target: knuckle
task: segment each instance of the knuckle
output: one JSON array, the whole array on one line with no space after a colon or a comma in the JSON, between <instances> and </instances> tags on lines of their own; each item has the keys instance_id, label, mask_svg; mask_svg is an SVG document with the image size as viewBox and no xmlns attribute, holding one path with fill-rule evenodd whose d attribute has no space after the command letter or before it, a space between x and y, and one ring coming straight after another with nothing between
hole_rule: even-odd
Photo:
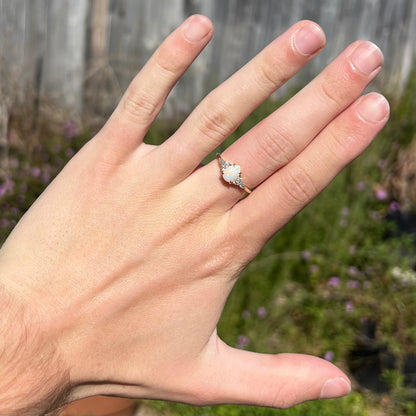
<instances>
[{"instance_id":1,"label":"knuckle","mask_svg":"<svg viewBox=\"0 0 416 416\"><path fill-rule=\"evenodd\" d=\"M122 112L135 123L147 125L154 119L160 110L161 104L154 101L153 97L143 91L134 91L128 90L125 97L123 98L121 108Z\"/></svg>"},{"instance_id":2,"label":"knuckle","mask_svg":"<svg viewBox=\"0 0 416 416\"><path fill-rule=\"evenodd\" d=\"M297 168L297 170L293 172L288 172L286 177L283 181L282 186L287 198L289 202L295 203L297 205L303 205L312 200L314 196L318 193L313 181L309 174L302 168Z\"/></svg>"},{"instance_id":3,"label":"knuckle","mask_svg":"<svg viewBox=\"0 0 416 416\"><path fill-rule=\"evenodd\" d=\"M293 387L289 387L284 385L281 385L277 392L273 398L271 405L276 408L287 409L293 406L299 402L299 400L296 393L293 389Z\"/></svg>"},{"instance_id":4,"label":"knuckle","mask_svg":"<svg viewBox=\"0 0 416 416\"><path fill-rule=\"evenodd\" d=\"M267 129L265 134L257 140L259 156L257 159L261 161L262 167L271 172L275 171L279 168L287 164L296 153L295 147L288 135L288 134L277 128L270 126Z\"/></svg>"},{"instance_id":5,"label":"knuckle","mask_svg":"<svg viewBox=\"0 0 416 416\"><path fill-rule=\"evenodd\" d=\"M215 395L216 388L215 388L207 383L198 383L193 388L192 395L190 399L191 404L197 406L205 406L209 405L216 404L216 399L215 401L216 393Z\"/></svg>"},{"instance_id":6,"label":"knuckle","mask_svg":"<svg viewBox=\"0 0 416 416\"><path fill-rule=\"evenodd\" d=\"M338 135L333 129L329 129L327 133L328 137L324 142L326 145L327 150L332 160L334 160L337 162L344 160L348 155L348 140L345 140L341 131Z\"/></svg>"},{"instance_id":7,"label":"knuckle","mask_svg":"<svg viewBox=\"0 0 416 416\"><path fill-rule=\"evenodd\" d=\"M206 202L202 199L196 199L186 201L178 205L175 209L174 213L181 227L183 227L186 225L191 225L196 226L201 219L201 217L208 207Z\"/></svg>"},{"instance_id":8,"label":"knuckle","mask_svg":"<svg viewBox=\"0 0 416 416\"><path fill-rule=\"evenodd\" d=\"M338 64L331 72L327 74L320 84L319 92L321 96L323 96L324 100L339 110L344 108L361 89L363 78L349 61L344 61Z\"/></svg>"},{"instance_id":9,"label":"knuckle","mask_svg":"<svg viewBox=\"0 0 416 416\"><path fill-rule=\"evenodd\" d=\"M277 44L272 43L269 48L267 48L258 56L259 62L255 65L254 76L259 85L265 86L268 91L273 91L281 85L288 81L299 69L301 65L299 58L292 47L287 47L276 49Z\"/></svg>"},{"instance_id":10,"label":"knuckle","mask_svg":"<svg viewBox=\"0 0 416 416\"><path fill-rule=\"evenodd\" d=\"M228 278L234 275L233 270L235 261L236 245L231 239L223 240L223 241L219 247L215 250L210 252L212 253L207 259L204 264L204 275L208 277L217 276L225 276Z\"/></svg>"},{"instance_id":11,"label":"knuckle","mask_svg":"<svg viewBox=\"0 0 416 416\"><path fill-rule=\"evenodd\" d=\"M178 76L178 72L181 72L182 66L178 61L178 59L173 56L167 56L161 53L157 53L154 60L156 67L162 75L170 78Z\"/></svg>"},{"instance_id":12,"label":"knuckle","mask_svg":"<svg viewBox=\"0 0 416 416\"><path fill-rule=\"evenodd\" d=\"M200 119L198 125L198 127L202 134L210 139L215 142L226 137L234 131L236 127L236 124L228 114L229 113L223 109L222 106L218 105L210 105L206 106L210 109L203 110L200 115Z\"/></svg>"},{"instance_id":13,"label":"knuckle","mask_svg":"<svg viewBox=\"0 0 416 416\"><path fill-rule=\"evenodd\" d=\"M264 60L258 67L256 73L258 74L257 76L258 84L263 85L268 89L274 89L278 86L285 82L288 79L280 71L276 69L278 66L274 65L266 60Z\"/></svg>"},{"instance_id":14,"label":"knuckle","mask_svg":"<svg viewBox=\"0 0 416 416\"><path fill-rule=\"evenodd\" d=\"M347 162L355 157L356 153L356 146L360 136L360 125L354 125L354 120L352 120L347 124L348 128L348 132L337 126L339 128L329 128L327 132L328 136L324 142L326 144L326 148L330 156L330 160L337 165L344 166Z\"/></svg>"},{"instance_id":15,"label":"knuckle","mask_svg":"<svg viewBox=\"0 0 416 416\"><path fill-rule=\"evenodd\" d=\"M338 86L333 82L326 81L320 84L320 92L322 97L323 95L324 101L328 101L330 105L334 106L338 109L342 106L341 101L339 94L339 86Z\"/></svg>"},{"instance_id":16,"label":"knuckle","mask_svg":"<svg viewBox=\"0 0 416 416\"><path fill-rule=\"evenodd\" d=\"M238 231L233 230L228 226L225 228L218 228L215 233L215 238L205 241L206 247L205 255L200 258L198 265L202 272L201 277L216 278L223 280L233 280L244 267L245 249L243 242L244 238L242 238Z\"/></svg>"}]
</instances>

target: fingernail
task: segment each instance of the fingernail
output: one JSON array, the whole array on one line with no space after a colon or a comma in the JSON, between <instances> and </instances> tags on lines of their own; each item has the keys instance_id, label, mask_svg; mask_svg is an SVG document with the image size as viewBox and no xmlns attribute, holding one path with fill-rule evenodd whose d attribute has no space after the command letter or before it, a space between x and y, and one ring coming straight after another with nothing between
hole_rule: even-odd
<instances>
[{"instance_id":1,"label":"fingernail","mask_svg":"<svg viewBox=\"0 0 416 416\"><path fill-rule=\"evenodd\" d=\"M367 75L369 75L382 66L384 60L383 55L380 49L374 44L370 42L363 42L354 50L351 56L351 61L356 68L361 72Z\"/></svg>"},{"instance_id":2,"label":"fingernail","mask_svg":"<svg viewBox=\"0 0 416 416\"><path fill-rule=\"evenodd\" d=\"M200 42L203 38L207 36L211 29L211 26L208 19L203 16L195 15L190 18L185 27L184 30L185 37L191 42Z\"/></svg>"},{"instance_id":3,"label":"fingernail","mask_svg":"<svg viewBox=\"0 0 416 416\"><path fill-rule=\"evenodd\" d=\"M351 385L349 381L341 377L330 379L330 380L326 381L322 388L320 398L325 399L335 398L345 396L351 392Z\"/></svg>"},{"instance_id":4,"label":"fingernail","mask_svg":"<svg viewBox=\"0 0 416 416\"><path fill-rule=\"evenodd\" d=\"M389 113L389 104L385 97L380 94L376 93L370 93L362 98L357 107L358 114L365 120L373 123L377 123L383 120L385 120Z\"/></svg>"},{"instance_id":5,"label":"fingernail","mask_svg":"<svg viewBox=\"0 0 416 416\"><path fill-rule=\"evenodd\" d=\"M294 34L293 42L296 49L300 54L306 56L310 56L323 46L325 42L325 37L324 33L320 27L314 24L308 24L304 26Z\"/></svg>"}]
</instances>

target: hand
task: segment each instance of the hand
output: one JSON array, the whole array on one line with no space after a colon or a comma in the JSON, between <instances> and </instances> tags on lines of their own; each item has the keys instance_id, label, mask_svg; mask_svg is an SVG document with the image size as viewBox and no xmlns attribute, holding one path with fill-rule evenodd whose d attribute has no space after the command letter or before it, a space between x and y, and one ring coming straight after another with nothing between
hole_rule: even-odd
<instances>
[{"instance_id":1,"label":"hand","mask_svg":"<svg viewBox=\"0 0 416 416\"><path fill-rule=\"evenodd\" d=\"M360 41L352 44L299 93L234 143L221 155L225 160L241 165L245 184L254 191L244 199L244 190L223 181L217 159L199 168L201 160L223 142L248 114L325 47L324 33L315 23L304 21L295 24L201 102L174 135L157 147L142 143L143 137L159 112L168 93L212 36L213 30L208 18L193 16L168 37L133 81L105 127L73 158L22 219L0 251L1 282L11 300L23 314L27 338L33 341L18 350L22 362L28 363L22 372L27 387L42 372L46 383L34 386L33 402L25 398L25 409L51 406L50 392L67 393L67 401L98 394L183 401L193 404L238 403L282 407L321 397L339 397L351 391L347 376L329 362L312 356L289 354L265 355L234 349L220 340L215 330L227 298L242 269L256 256L268 239L329 184L336 174L366 148L388 119L388 103L376 93L357 98L380 70L383 55L372 43ZM31 362L31 358L47 352L52 359Z\"/></svg>"}]
</instances>

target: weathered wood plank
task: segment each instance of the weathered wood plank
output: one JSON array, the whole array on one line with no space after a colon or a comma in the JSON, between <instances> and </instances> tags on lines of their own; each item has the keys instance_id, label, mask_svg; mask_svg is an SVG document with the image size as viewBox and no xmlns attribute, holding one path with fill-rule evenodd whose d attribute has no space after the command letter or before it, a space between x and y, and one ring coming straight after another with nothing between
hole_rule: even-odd
<instances>
[{"instance_id":1,"label":"weathered wood plank","mask_svg":"<svg viewBox=\"0 0 416 416\"><path fill-rule=\"evenodd\" d=\"M83 86L85 63L86 20L88 9L88 0L61 0L58 2L49 0L47 8L47 36L42 75L41 93L51 99L53 103L61 102L63 107L71 108L78 112L82 109Z\"/></svg>"},{"instance_id":2,"label":"weathered wood plank","mask_svg":"<svg viewBox=\"0 0 416 416\"><path fill-rule=\"evenodd\" d=\"M0 92L11 102L24 102L28 105L40 97L47 97L52 103L80 114L94 105L93 95L99 91L102 98L95 112L106 116L130 81L167 34L189 15L195 13L205 14L213 20L215 28L214 38L170 96L165 115L186 111L199 100L207 90L222 81L246 62L277 35L296 21L302 19L316 20L324 29L328 40L326 49L301 72L302 80L311 78L349 43L358 38L374 40L385 53L385 69L380 79L383 88L399 91L410 72L416 52L416 1L410 0L171 0L0 0Z\"/></svg>"}]
</instances>

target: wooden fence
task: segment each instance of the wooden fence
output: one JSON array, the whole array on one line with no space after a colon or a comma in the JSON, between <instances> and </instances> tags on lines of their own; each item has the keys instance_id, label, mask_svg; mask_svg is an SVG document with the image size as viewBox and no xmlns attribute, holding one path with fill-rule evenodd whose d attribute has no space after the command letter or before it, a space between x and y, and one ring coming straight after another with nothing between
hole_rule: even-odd
<instances>
[{"instance_id":1,"label":"wooden fence","mask_svg":"<svg viewBox=\"0 0 416 416\"><path fill-rule=\"evenodd\" d=\"M324 52L301 73L302 80L310 79L349 43L358 38L368 39L378 43L385 55L385 69L381 79L383 89L400 91L411 70L416 48L416 1L409 0L9 0L0 0L0 128L0 137L4 137L4 121L10 108L17 104L24 104L36 112L40 103L46 99L56 109L65 108L75 115L87 114L107 117L131 79L165 36L190 14L202 13L212 18L216 32L213 40L173 92L168 102L165 114L185 112L200 99L208 89L223 80L260 50L278 34L300 19L316 20L326 30L327 46Z\"/></svg>"}]
</instances>

